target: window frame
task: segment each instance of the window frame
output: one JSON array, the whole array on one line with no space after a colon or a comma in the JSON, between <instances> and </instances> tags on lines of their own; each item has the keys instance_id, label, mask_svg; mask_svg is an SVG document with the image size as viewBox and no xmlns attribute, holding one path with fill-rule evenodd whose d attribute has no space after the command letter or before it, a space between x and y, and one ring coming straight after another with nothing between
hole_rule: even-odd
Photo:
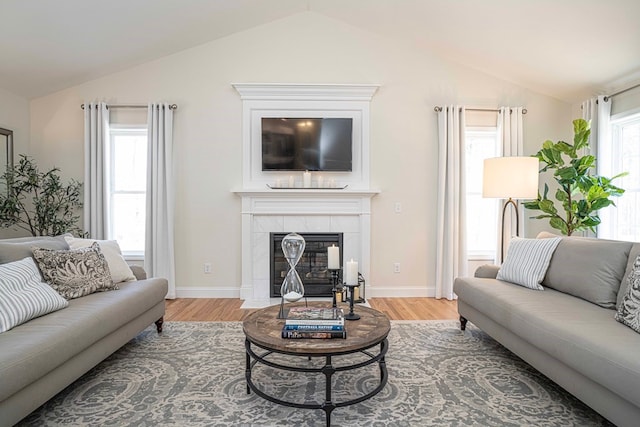
<instances>
[{"instance_id":1,"label":"window frame","mask_svg":"<svg viewBox=\"0 0 640 427\"><path fill-rule=\"evenodd\" d=\"M497 157L501 155L500 139L498 133L499 130L497 124L495 125L480 126L478 125L465 127L465 158L468 159L468 153L466 150L466 145L470 135L476 134L480 136L485 135L491 135L495 137L495 151L493 157ZM495 247L493 251L479 250L472 250L467 247L467 261L471 263L475 261L490 261L495 262L498 249L498 240L496 236L495 243ZM496 212L499 216L498 199L495 199ZM467 197L471 194L467 188L465 191L465 197ZM466 215L469 216L469 212L467 211ZM480 190L480 196L483 194ZM496 227L498 223L496 218ZM479 179L483 179L481 175Z\"/></svg>"},{"instance_id":2,"label":"window frame","mask_svg":"<svg viewBox=\"0 0 640 427\"><path fill-rule=\"evenodd\" d=\"M115 190L115 148L114 139L116 136L131 135L139 136L143 134L147 137L148 144L148 126L145 124L109 124L108 143L105 152L105 172L107 188L107 239L115 239L112 235L114 214L112 201L115 194L146 194L146 183L145 190L133 190L119 191ZM122 255L126 261L143 261L145 257L145 249L141 251L122 251Z\"/></svg>"},{"instance_id":3,"label":"window frame","mask_svg":"<svg viewBox=\"0 0 640 427\"><path fill-rule=\"evenodd\" d=\"M622 133L625 126L632 125L640 126L640 107L620 113L611 116L609 122L609 150L605 153L597 152L597 160L598 158L597 166L598 174L609 177L614 176L623 171L622 159L623 159ZM599 211L599 215L602 221L598 228L597 233L598 237L608 238L618 240L624 239L619 234L619 217L617 207L609 207ZM629 189L625 188L625 193L622 198L629 193ZM636 186L640 188L640 182L636 182ZM614 202L621 199L619 198L613 198ZM640 193L640 189L633 192Z\"/></svg>"}]
</instances>

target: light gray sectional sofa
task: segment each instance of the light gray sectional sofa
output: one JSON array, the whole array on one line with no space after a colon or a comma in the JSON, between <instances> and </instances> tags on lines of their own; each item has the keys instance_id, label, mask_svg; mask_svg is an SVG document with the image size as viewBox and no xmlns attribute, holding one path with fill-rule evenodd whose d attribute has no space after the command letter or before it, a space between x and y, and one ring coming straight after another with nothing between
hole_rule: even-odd
<instances>
[{"instance_id":1,"label":"light gray sectional sofa","mask_svg":"<svg viewBox=\"0 0 640 427\"><path fill-rule=\"evenodd\" d=\"M563 237L554 252L543 282L544 291L537 291L496 279L499 268L495 266L480 266L473 278L457 278L454 285L463 330L468 319L524 360L618 426L636 426L640 424L640 334L615 320L616 309L627 289L627 279L640 252L640 243L634 243L575 237Z\"/></svg>"},{"instance_id":2,"label":"light gray sectional sofa","mask_svg":"<svg viewBox=\"0 0 640 427\"><path fill-rule=\"evenodd\" d=\"M167 291L167 280L158 278L146 279L143 269L132 268L137 280L118 284L119 290L98 292L68 301L70 306L31 320L0 334L0 426L11 426L19 421L107 357L155 321L160 333L165 309L165 298ZM0 263L22 259L31 245L63 250L66 244L62 238L53 238L39 238L35 243L30 239L10 239L0 240Z\"/></svg>"}]
</instances>

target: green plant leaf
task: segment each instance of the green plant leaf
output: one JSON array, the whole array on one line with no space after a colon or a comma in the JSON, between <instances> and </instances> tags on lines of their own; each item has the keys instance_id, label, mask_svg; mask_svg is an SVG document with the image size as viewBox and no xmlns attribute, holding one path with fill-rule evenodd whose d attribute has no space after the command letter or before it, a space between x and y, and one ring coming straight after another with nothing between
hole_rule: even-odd
<instances>
[{"instance_id":1,"label":"green plant leaf","mask_svg":"<svg viewBox=\"0 0 640 427\"><path fill-rule=\"evenodd\" d=\"M546 213L552 214L556 214L557 210L554 205L553 201L552 201L548 199L544 199L539 202L539 209Z\"/></svg>"},{"instance_id":2,"label":"green plant leaf","mask_svg":"<svg viewBox=\"0 0 640 427\"><path fill-rule=\"evenodd\" d=\"M568 229L566 224L562 219L557 217L554 217L550 219L550 225L555 229L559 229L562 233L563 234L568 234Z\"/></svg>"},{"instance_id":3,"label":"green plant leaf","mask_svg":"<svg viewBox=\"0 0 640 427\"><path fill-rule=\"evenodd\" d=\"M560 168L556 171L555 175L561 179L559 180L570 182L574 182L578 175L576 169L570 166L569 166L567 167Z\"/></svg>"},{"instance_id":4,"label":"green plant leaf","mask_svg":"<svg viewBox=\"0 0 640 427\"><path fill-rule=\"evenodd\" d=\"M568 199L567 193L560 188L558 188L555 195L556 199L561 202L566 202Z\"/></svg>"}]
</instances>

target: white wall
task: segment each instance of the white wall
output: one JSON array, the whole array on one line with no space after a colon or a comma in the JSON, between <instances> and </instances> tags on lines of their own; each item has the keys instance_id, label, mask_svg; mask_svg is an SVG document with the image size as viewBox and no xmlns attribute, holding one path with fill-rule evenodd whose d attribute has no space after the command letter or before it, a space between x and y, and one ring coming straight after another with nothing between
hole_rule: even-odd
<instances>
[{"instance_id":1,"label":"white wall","mask_svg":"<svg viewBox=\"0 0 640 427\"><path fill-rule=\"evenodd\" d=\"M13 131L14 157L14 161L18 161L18 154L28 154L29 150L29 123L30 119L29 106L29 101L25 98L13 94L0 88L0 127ZM23 234L19 231L0 228L0 238L14 237Z\"/></svg>"},{"instance_id":2,"label":"white wall","mask_svg":"<svg viewBox=\"0 0 640 427\"><path fill-rule=\"evenodd\" d=\"M428 288L433 288L435 264L435 189L437 173L437 121L433 106L448 104L488 107L503 105L523 105L529 110L525 120L526 151L533 154L545 139L559 139L571 136L571 106L479 72L441 60L411 46L371 34L310 11L255 28L116 74L31 101L31 130L32 152L41 162L59 165L66 176L82 179L82 103L97 100L119 103L145 103L151 101L165 101L178 104L174 122L177 171L176 253L178 287L206 287L216 291L239 289L241 277L241 244L240 201L229 190L241 187L241 125L242 103L231 82L340 83L375 83L382 86L371 102L371 185L383 192L372 200L372 274L367 278L368 295L375 295L376 286L404 288L406 293L425 296ZM544 224L528 224L527 235L534 235ZM202 274L204 262L213 262L213 275ZM394 213L394 202L402 202L402 214ZM401 273L393 274L393 262L401 262Z\"/></svg>"}]
</instances>

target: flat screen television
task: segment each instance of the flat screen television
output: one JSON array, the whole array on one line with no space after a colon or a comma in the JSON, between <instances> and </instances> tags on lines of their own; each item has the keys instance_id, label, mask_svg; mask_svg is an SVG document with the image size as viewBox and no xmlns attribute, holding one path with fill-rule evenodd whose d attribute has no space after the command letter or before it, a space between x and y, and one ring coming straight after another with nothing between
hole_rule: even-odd
<instances>
[{"instance_id":1,"label":"flat screen television","mask_svg":"<svg viewBox=\"0 0 640 427\"><path fill-rule=\"evenodd\" d=\"M262 171L352 171L352 145L353 118L261 118L262 149Z\"/></svg>"}]
</instances>

